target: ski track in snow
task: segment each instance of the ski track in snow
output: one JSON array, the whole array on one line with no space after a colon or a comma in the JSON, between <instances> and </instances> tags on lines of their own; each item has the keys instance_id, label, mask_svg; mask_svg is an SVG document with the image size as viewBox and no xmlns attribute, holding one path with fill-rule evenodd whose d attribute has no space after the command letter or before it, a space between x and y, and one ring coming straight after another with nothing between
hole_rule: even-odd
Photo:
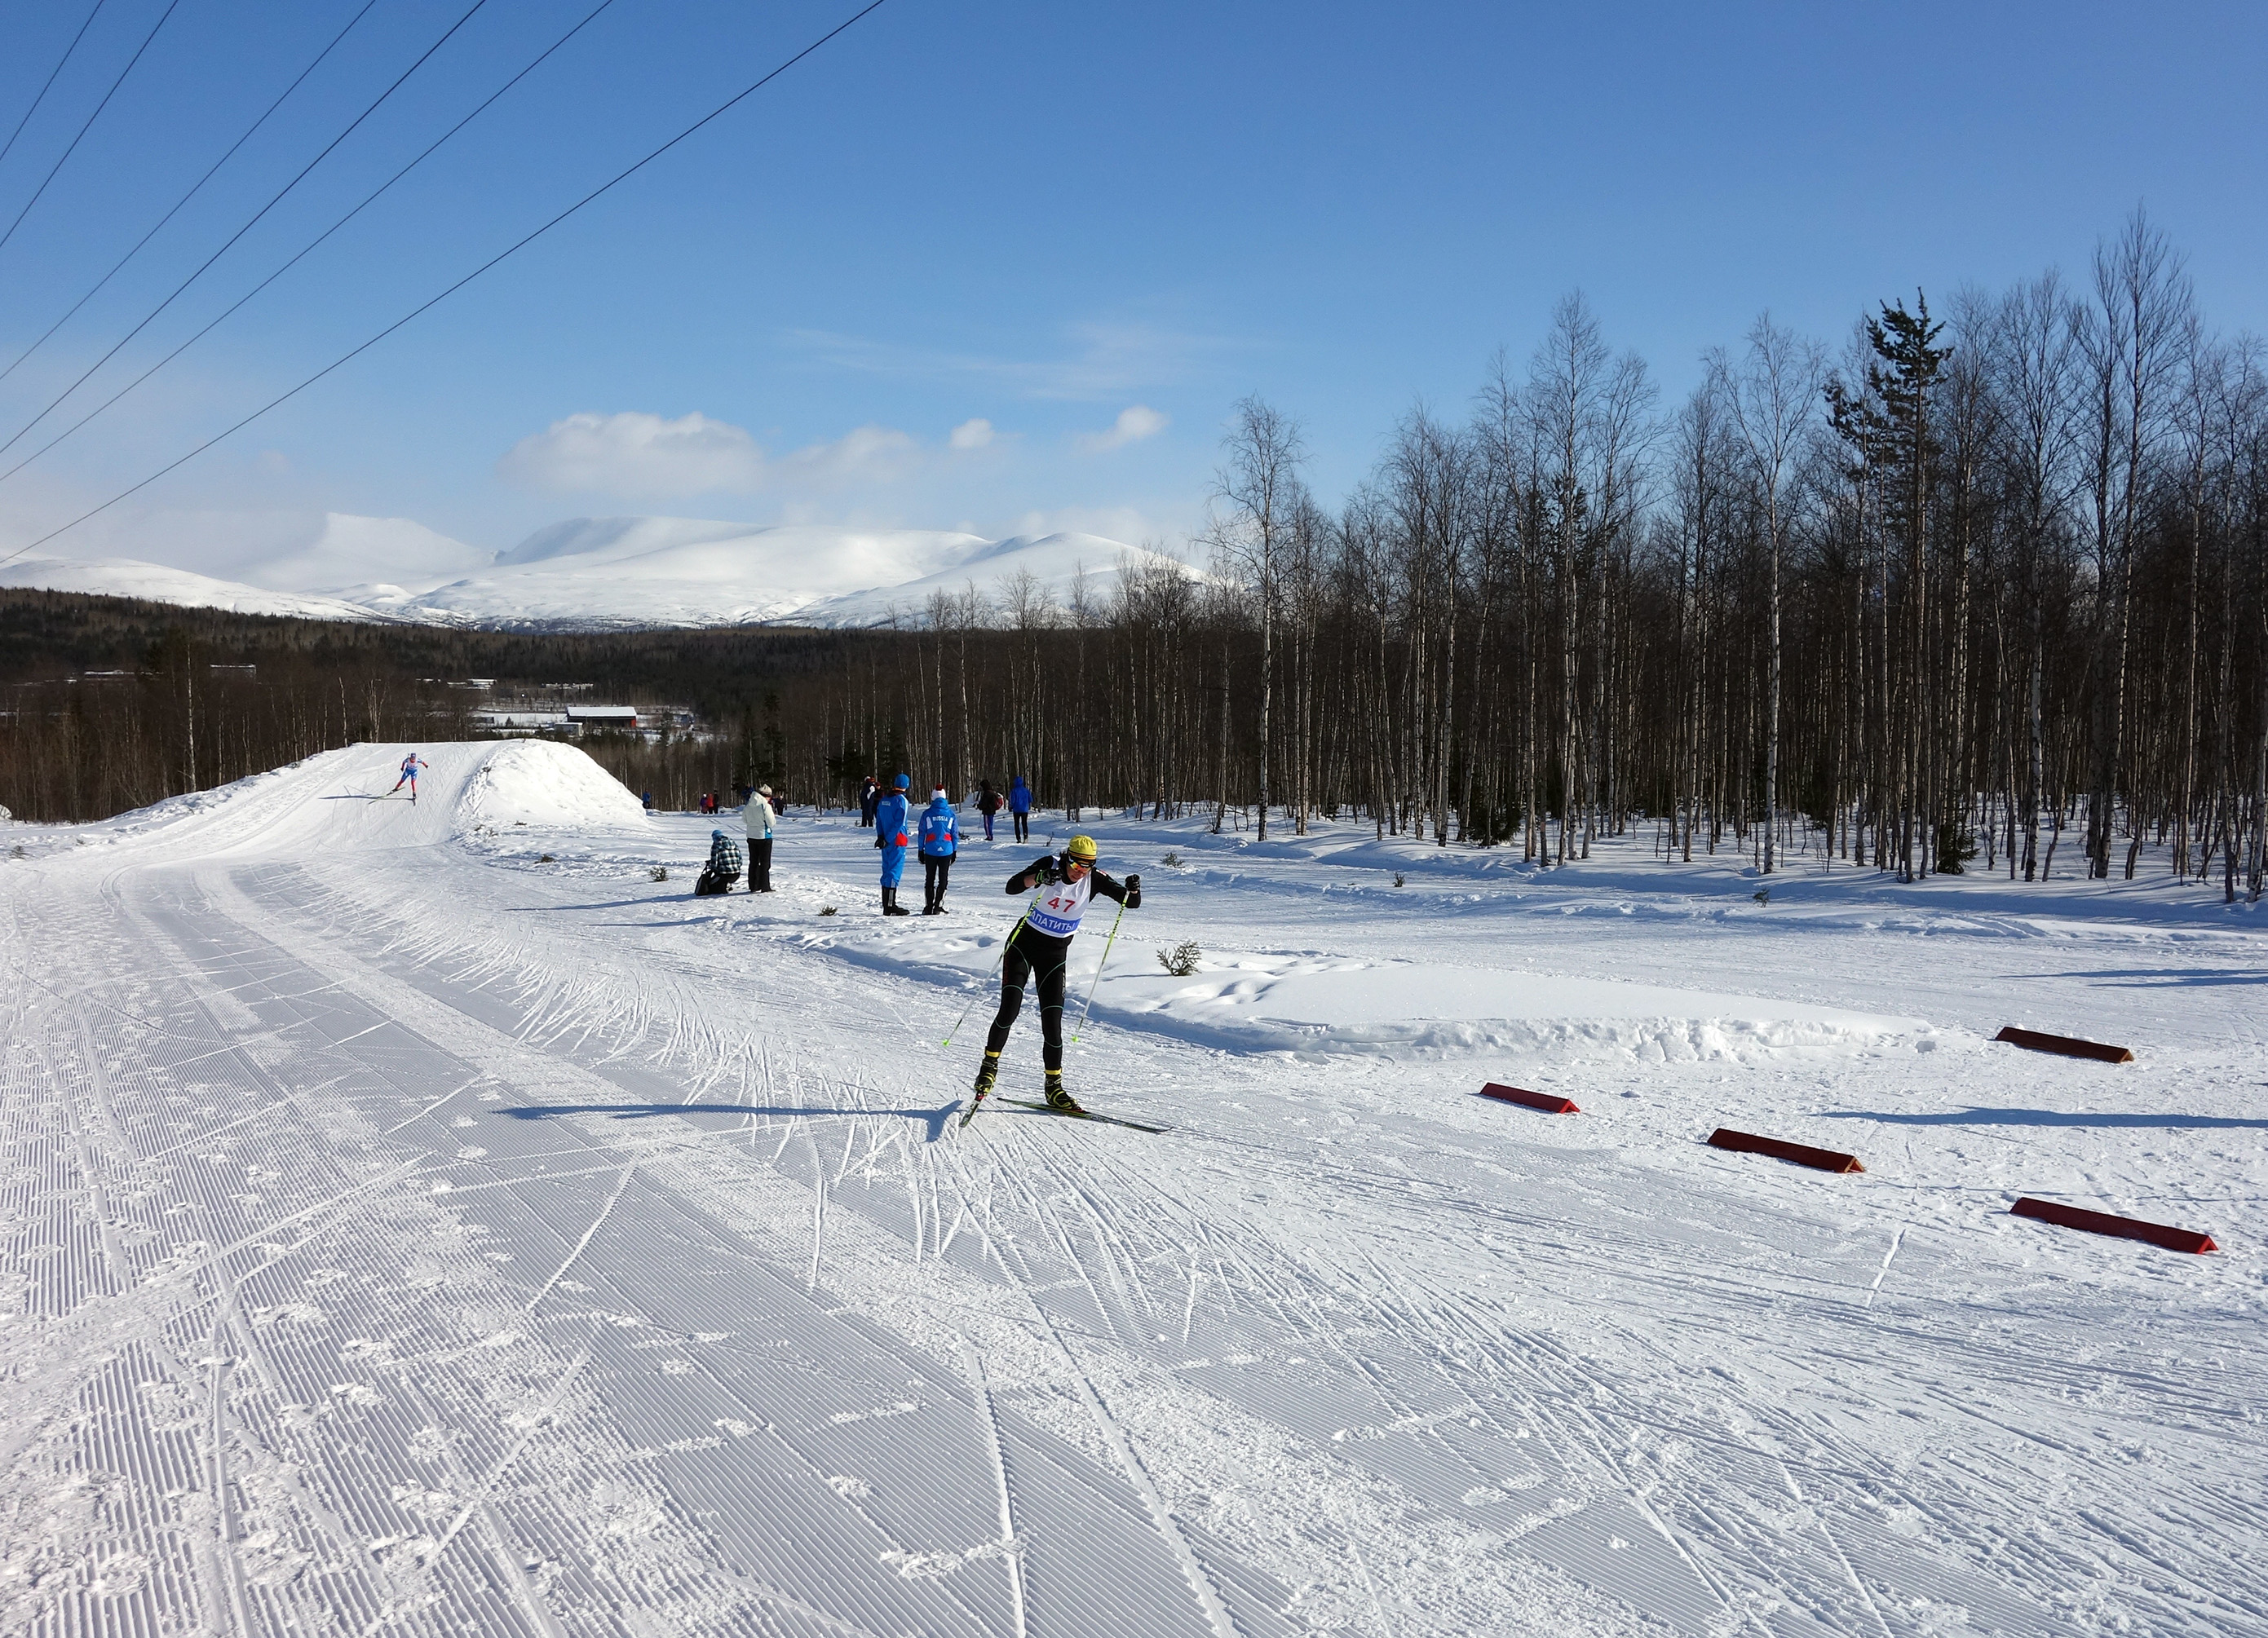
<instances>
[{"instance_id":1,"label":"ski track in snow","mask_svg":"<svg viewBox=\"0 0 2268 1638\"><path fill-rule=\"evenodd\" d=\"M1173 1125L1162 1137L992 1106L957 1128L986 1005L939 1048L1016 914L997 884L1040 848L970 843L944 919L881 922L868 840L838 816L783 822L772 897L696 900L646 867L691 876L712 820L643 814L571 749L434 746L420 804L363 803L408 747L364 746L92 827L17 827L33 857L0 864L0 964L12 975L0 1063L0 1631L497 1634L1626 1634L2268 1633L2263 1434L2264 938L2252 914L2159 884L1892 883L1798 866L1758 907L1739 867L1650 863L1642 835L1558 874L1339 826L1260 847L1187 823L1095 820L1107 868L1145 875L1070 1073L1094 1107ZM2194 1259L2007 1217L2023 1192L2210 1230L2222 1252ZM1819 1175L1701 1144L1719 1122L1861 1153L1865 1176ZM2142 1061L2113 1070L1991 1045L2006 1021L2131 1042ZM1546 1118L1472 1097L1486 1078L1569 1093L1584 1114ZM1161 978L1149 952L1193 937L1208 953L1195 981ZM1037 1081L1036 1010L1027 1006L1005 1076Z\"/></svg>"}]
</instances>

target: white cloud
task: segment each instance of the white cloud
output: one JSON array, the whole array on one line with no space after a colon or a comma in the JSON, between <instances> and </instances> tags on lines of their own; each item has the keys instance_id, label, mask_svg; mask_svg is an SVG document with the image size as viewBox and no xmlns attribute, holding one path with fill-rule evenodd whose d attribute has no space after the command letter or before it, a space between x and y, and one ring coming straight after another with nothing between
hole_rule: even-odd
<instances>
[{"instance_id":1,"label":"white cloud","mask_svg":"<svg viewBox=\"0 0 2268 1638\"><path fill-rule=\"evenodd\" d=\"M983 448L994 441L995 430L990 420L979 417L969 420L954 428L949 437L950 447L955 451L972 451Z\"/></svg>"},{"instance_id":2,"label":"white cloud","mask_svg":"<svg viewBox=\"0 0 2268 1638\"><path fill-rule=\"evenodd\" d=\"M569 415L514 445L497 463L497 473L508 481L539 489L597 492L622 496L664 497L713 491L751 491L762 486L765 474L765 455L745 429L692 413L672 421L644 412L623 412L605 415L586 412Z\"/></svg>"},{"instance_id":3,"label":"white cloud","mask_svg":"<svg viewBox=\"0 0 2268 1638\"><path fill-rule=\"evenodd\" d=\"M834 442L811 445L786 456L778 464L784 472L813 485L833 486L858 483L892 483L910 474L924 453L915 439L901 430L869 424L854 430Z\"/></svg>"},{"instance_id":4,"label":"white cloud","mask_svg":"<svg viewBox=\"0 0 2268 1638\"><path fill-rule=\"evenodd\" d=\"M1257 343L1245 338L1191 333L1140 322L1095 322L1060 326L1055 356L1019 356L910 346L840 333L804 329L785 331L782 339L791 348L828 367L897 378L979 383L1034 399L1093 402L1195 378L1217 378L1222 360L1252 351Z\"/></svg>"},{"instance_id":5,"label":"white cloud","mask_svg":"<svg viewBox=\"0 0 2268 1638\"><path fill-rule=\"evenodd\" d=\"M1126 408L1118 415L1111 429L1104 432L1081 435L1077 441L1079 448L1089 452L1107 452L1152 437L1170 424L1168 416L1138 403Z\"/></svg>"}]
</instances>

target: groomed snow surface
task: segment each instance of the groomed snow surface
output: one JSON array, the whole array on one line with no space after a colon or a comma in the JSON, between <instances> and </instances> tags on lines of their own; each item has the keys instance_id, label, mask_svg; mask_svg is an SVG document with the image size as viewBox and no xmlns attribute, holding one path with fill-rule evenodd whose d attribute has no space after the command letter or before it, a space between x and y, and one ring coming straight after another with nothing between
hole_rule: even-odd
<instances>
[{"instance_id":1,"label":"groomed snow surface","mask_svg":"<svg viewBox=\"0 0 2268 1638\"><path fill-rule=\"evenodd\" d=\"M419 804L381 798L407 746L363 746L99 826L1 829L7 996L0 1347L0 1632L31 1633L1146 1634L2230 1633L2268 1631L2264 1432L2264 919L2167 883L1889 882L1799 860L1760 905L1744 857L1664 866L1642 834L1561 873L1339 826L1268 843L1118 816L1092 823L1108 870L1144 875L1069 1067L1090 1106L1173 1127L1160 1136L997 1105L956 1128L1015 902L1000 887L1046 841L969 843L942 918L879 919L871 841L839 815L782 821L771 897L690 898L711 821L645 814L578 751L534 742L429 747ZM2191 1257L2008 1216L2025 1193L2210 1231L2221 1251ZM1864 1175L1832 1176L1705 1146L1719 1124L1860 1155ZM2004 1023L2131 1045L2126 1067L2045 1058L1990 1042ZM1573 1098L1582 1113L1552 1118L1474 1096L1491 1078ZM1001 1090L1037 1096L1036 1009L1026 1010ZM1110 926L1098 913L1075 946L1074 995L1085 995ZM1152 952L1194 939L1198 972L1170 978Z\"/></svg>"}]
</instances>

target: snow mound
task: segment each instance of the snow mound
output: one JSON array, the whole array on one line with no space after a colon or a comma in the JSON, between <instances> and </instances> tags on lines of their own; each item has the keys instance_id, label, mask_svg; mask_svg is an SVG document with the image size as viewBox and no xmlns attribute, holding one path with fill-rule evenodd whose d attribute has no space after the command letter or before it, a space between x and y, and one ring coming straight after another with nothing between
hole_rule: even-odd
<instances>
[{"instance_id":1,"label":"snow mound","mask_svg":"<svg viewBox=\"0 0 2268 1638\"><path fill-rule=\"evenodd\" d=\"M520 824L538 827L571 827L644 826L648 819L640 800L577 747L548 740L519 738L490 746L454 805L459 829Z\"/></svg>"},{"instance_id":2,"label":"snow mound","mask_svg":"<svg viewBox=\"0 0 2268 1638\"><path fill-rule=\"evenodd\" d=\"M513 739L428 745L364 744L322 753L289 767L164 801L88 829L89 835L112 843L133 841L175 862L221 856L334 856L371 849L433 847L471 834L522 826L541 829L615 829L647 822L641 802L577 747L551 741ZM416 803L396 783L402 761L415 753L423 760Z\"/></svg>"},{"instance_id":3,"label":"snow mound","mask_svg":"<svg viewBox=\"0 0 2268 1638\"><path fill-rule=\"evenodd\" d=\"M1895 1038L1928 1032L1917 1022L1801 1003L1642 984L1422 963L1275 963L1255 958L1226 971L1180 979L1129 975L1101 985L1111 1009L1123 1023L1248 1050L1360 1051L1388 1047L1449 1052L1505 1051L1560 1055L1626 1055L1642 1061L1740 1061L1759 1054L1809 1050L1845 1053L1880 1047Z\"/></svg>"}]
</instances>

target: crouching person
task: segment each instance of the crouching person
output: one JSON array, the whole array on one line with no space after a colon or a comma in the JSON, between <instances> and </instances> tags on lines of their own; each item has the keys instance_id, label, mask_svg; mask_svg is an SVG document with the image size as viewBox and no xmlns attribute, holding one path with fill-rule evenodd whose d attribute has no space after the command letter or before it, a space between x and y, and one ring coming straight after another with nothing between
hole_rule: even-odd
<instances>
[{"instance_id":1,"label":"crouching person","mask_svg":"<svg viewBox=\"0 0 2268 1638\"><path fill-rule=\"evenodd\" d=\"M722 829L712 830L711 852L694 889L697 897L726 893L742 875L742 856L739 847Z\"/></svg>"}]
</instances>

